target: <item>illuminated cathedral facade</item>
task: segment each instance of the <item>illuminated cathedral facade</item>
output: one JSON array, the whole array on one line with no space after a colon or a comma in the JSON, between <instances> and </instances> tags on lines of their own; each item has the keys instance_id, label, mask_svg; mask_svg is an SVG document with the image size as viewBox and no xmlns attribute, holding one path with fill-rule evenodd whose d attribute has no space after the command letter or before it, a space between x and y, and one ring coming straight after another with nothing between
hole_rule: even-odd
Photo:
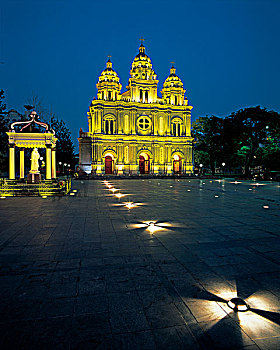
<instances>
[{"instance_id":1,"label":"illuminated cathedral facade","mask_svg":"<svg viewBox=\"0 0 280 350\"><path fill-rule=\"evenodd\" d=\"M98 174L164 174L168 175L177 174L193 174L191 123L191 111L193 107L189 106L181 79L177 75L173 64L161 90L162 97L158 97L158 80L150 59L145 52L145 48L142 42L139 48L139 52L133 60L128 85L125 92L121 93L122 86L118 75L113 68L110 58L98 79L97 88L97 97L93 99L89 108L88 117L89 132L83 132L80 128L79 147L79 168L87 173Z\"/></svg>"}]
</instances>

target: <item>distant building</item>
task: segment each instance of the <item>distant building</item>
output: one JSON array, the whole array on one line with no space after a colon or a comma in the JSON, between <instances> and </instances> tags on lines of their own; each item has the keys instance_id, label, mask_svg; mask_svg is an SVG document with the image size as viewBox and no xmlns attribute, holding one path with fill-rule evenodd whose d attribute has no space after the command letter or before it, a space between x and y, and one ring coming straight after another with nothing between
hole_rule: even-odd
<instances>
[{"instance_id":1,"label":"distant building","mask_svg":"<svg viewBox=\"0 0 280 350\"><path fill-rule=\"evenodd\" d=\"M170 75L166 78L161 91L162 98L158 97L158 82L156 73L153 69L151 60L145 52L145 48L142 43L139 48L139 52L133 60L127 90L121 94L122 87L117 72L113 69L110 57L96 84L98 91L89 108L88 116L89 132L83 132L80 128L79 147L79 167L88 173L99 174L189 174L193 173L191 126L191 107L188 103L182 81L176 74L176 70L172 64Z\"/></svg>"}]
</instances>

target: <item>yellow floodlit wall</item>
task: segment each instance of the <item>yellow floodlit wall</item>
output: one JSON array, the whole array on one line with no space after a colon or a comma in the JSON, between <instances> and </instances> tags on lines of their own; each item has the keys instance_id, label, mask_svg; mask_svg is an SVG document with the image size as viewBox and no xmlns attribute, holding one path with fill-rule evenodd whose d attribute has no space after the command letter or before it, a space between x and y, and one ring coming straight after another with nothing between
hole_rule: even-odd
<instances>
[{"instance_id":1,"label":"yellow floodlit wall","mask_svg":"<svg viewBox=\"0 0 280 350\"><path fill-rule=\"evenodd\" d=\"M162 98L158 97L158 82L156 73L153 69L151 60L145 52L145 48L142 43L139 48L139 52L133 60L127 90L121 94L121 87L120 80L109 59L99 78L96 86L98 91L89 108L88 117L89 132L80 131L79 144L79 162L80 168L88 173L101 174L109 173L118 174L137 174L141 173L168 174L178 173L190 175L193 171L191 127L191 111L193 107L188 105L182 81L176 74L176 69L172 65L169 75L165 81L161 92Z\"/></svg>"}]
</instances>

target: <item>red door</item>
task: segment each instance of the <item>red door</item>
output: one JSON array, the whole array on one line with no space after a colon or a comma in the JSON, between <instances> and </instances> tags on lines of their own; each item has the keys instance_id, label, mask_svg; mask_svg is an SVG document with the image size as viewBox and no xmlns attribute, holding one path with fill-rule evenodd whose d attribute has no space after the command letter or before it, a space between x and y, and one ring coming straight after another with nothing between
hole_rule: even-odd
<instances>
[{"instance_id":1,"label":"red door","mask_svg":"<svg viewBox=\"0 0 280 350\"><path fill-rule=\"evenodd\" d=\"M139 159L139 170L140 174L145 174L145 160L143 156L140 156Z\"/></svg>"},{"instance_id":2,"label":"red door","mask_svg":"<svg viewBox=\"0 0 280 350\"><path fill-rule=\"evenodd\" d=\"M105 174L112 174L112 158L110 156L106 156L105 159Z\"/></svg>"},{"instance_id":3,"label":"red door","mask_svg":"<svg viewBox=\"0 0 280 350\"><path fill-rule=\"evenodd\" d=\"M174 174L181 174L181 169L182 165L181 160L174 160L173 163L173 168Z\"/></svg>"}]
</instances>

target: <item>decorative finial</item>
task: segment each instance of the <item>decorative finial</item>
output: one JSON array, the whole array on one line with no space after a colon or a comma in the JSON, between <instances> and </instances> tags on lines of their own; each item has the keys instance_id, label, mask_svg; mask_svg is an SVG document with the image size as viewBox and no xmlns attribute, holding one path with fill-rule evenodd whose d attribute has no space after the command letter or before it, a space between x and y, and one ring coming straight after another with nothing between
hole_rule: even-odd
<instances>
[{"instance_id":1,"label":"decorative finial","mask_svg":"<svg viewBox=\"0 0 280 350\"><path fill-rule=\"evenodd\" d=\"M108 68L112 68L112 63L110 59L112 56L110 55L108 55L108 60L106 64L107 69Z\"/></svg>"},{"instance_id":2,"label":"decorative finial","mask_svg":"<svg viewBox=\"0 0 280 350\"><path fill-rule=\"evenodd\" d=\"M176 68L174 66L175 62L173 60L171 63L172 65L170 69L170 74L175 74L176 70Z\"/></svg>"},{"instance_id":3,"label":"decorative finial","mask_svg":"<svg viewBox=\"0 0 280 350\"><path fill-rule=\"evenodd\" d=\"M143 38L140 38L141 43L139 48L139 52L141 53L145 53L145 48L143 44L144 40Z\"/></svg>"}]
</instances>

